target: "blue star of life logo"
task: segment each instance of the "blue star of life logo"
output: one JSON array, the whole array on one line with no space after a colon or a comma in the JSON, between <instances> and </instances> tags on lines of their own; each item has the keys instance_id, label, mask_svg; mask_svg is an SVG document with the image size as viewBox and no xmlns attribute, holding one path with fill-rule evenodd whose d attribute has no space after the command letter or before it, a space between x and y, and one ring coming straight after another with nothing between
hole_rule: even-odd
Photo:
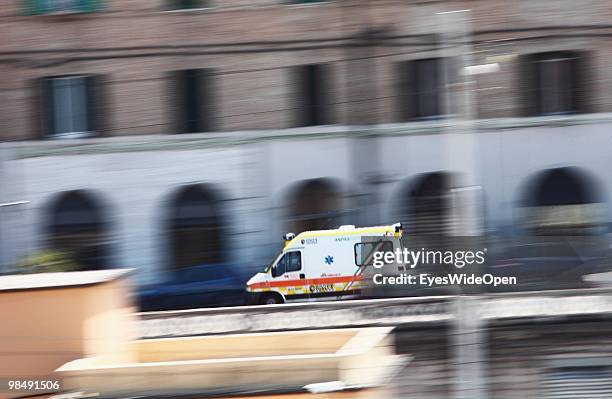
<instances>
[{"instance_id":1,"label":"blue star of life logo","mask_svg":"<svg viewBox=\"0 0 612 399\"><path fill-rule=\"evenodd\" d=\"M325 263L329 265L330 265L334 262L334 258L333 257L328 255L328 256L325 257Z\"/></svg>"}]
</instances>

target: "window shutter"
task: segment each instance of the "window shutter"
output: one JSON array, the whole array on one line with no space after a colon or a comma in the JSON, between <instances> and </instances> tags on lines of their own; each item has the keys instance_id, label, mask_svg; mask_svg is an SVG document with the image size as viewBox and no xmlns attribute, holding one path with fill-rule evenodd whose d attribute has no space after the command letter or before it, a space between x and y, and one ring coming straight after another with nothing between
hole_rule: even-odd
<instances>
[{"instance_id":1,"label":"window shutter","mask_svg":"<svg viewBox=\"0 0 612 399\"><path fill-rule=\"evenodd\" d=\"M415 117L416 96L415 85L415 72L413 63L409 61L404 61L397 64L398 83L397 87L398 105L398 110L399 120L403 122L411 120Z\"/></svg>"},{"instance_id":2,"label":"window shutter","mask_svg":"<svg viewBox=\"0 0 612 399\"><path fill-rule=\"evenodd\" d=\"M525 55L520 57L518 70L519 76L519 95L520 107L522 116L533 116L539 113L541 101L540 96L540 83L538 65L536 57L533 55Z\"/></svg>"},{"instance_id":3,"label":"window shutter","mask_svg":"<svg viewBox=\"0 0 612 399\"><path fill-rule=\"evenodd\" d=\"M196 133L202 131L201 121L202 119L202 107L201 109L202 99L201 74L199 70L195 69L192 69L183 71L183 91L185 96L184 100L185 106L183 114L186 125L185 133Z\"/></svg>"},{"instance_id":4,"label":"window shutter","mask_svg":"<svg viewBox=\"0 0 612 399\"><path fill-rule=\"evenodd\" d=\"M298 66L294 69L295 79L297 89L295 94L296 126L315 126L329 123L329 112L328 108L330 104L328 96L329 92L329 86L328 71L326 65L316 64Z\"/></svg>"},{"instance_id":5,"label":"window shutter","mask_svg":"<svg viewBox=\"0 0 612 399\"><path fill-rule=\"evenodd\" d=\"M199 86L199 97L198 101L199 111L199 130L203 132L213 131L216 129L215 118L216 113L214 78L214 71L211 69L197 69L197 82Z\"/></svg>"},{"instance_id":6,"label":"window shutter","mask_svg":"<svg viewBox=\"0 0 612 399\"><path fill-rule=\"evenodd\" d=\"M295 117L296 125L297 127L308 126L308 122L306 94L308 89L308 80L306 76L307 66L305 65L294 67L293 72L293 80L295 89L294 100L294 107L296 112Z\"/></svg>"},{"instance_id":7,"label":"window shutter","mask_svg":"<svg viewBox=\"0 0 612 399\"><path fill-rule=\"evenodd\" d=\"M211 69L192 69L188 70L181 70L172 72L170 78L170 96L172 117L174 121L174 128L176 133L191 133L211 131L215 129L215 109L213 79L213 73Z\"/></svg>"},{"instance_id":8,"label":"window shutter","mask_svg":"<svg viewBox=\"0 0 612 399\"><path fill-rule=\"evenodd\" d=\"M326 90L326 84L327 70L325 65L316 64L318 65L310 65L308 69L309 91L308 97L309 97L311 117L312 122L316 125L322 125L327 124Z\"/></svg>"},{"instance_id":9,"label":"window shutter","mask_svg":"<svg viewBox=\"0 0 612 399\"><path fill-rule=\"evenodd\" d=\"M98 130L97 117L96 117L98 105L96 96L98 81L97 83L98 78L95 76L87 76L85 79L86 83L87 119L87 126L86 130L90 132L97 132Z\"/></svg>"},{"instance_id":10,"label":"window shutter","mask_svg":"<svg viewBox=\"0 0 612 399\"><path fill-rule=\"evenodd\" d=\"M296 72L297 94L296 98L298 115L297 116L297 126L309 126L313 124L311 107L312 105L309 97L310 91L310 72L309 74L310 65L304 65L296 67Z\"/></svg>"},{"instance_id":11,"label":"window shutter","mask_svg":"<svg viewBox=\"0 0 612 399\"><path fill-rule=\"evenodd\" d=\"M52 80L47 78L39 78L34 83L34 108L36 116L34 119L35 123L34 130L35 134L38 139L44 139L54 134L54 117Z\"/></svg>"},{"instance_id":12,"label":"window shutter","mask_svg":"<svg viewBox=\"0 0 612 399\"><path fill-rule=\"evenodd\" d=\"M87 113L87 131L94 132L101 136L108 132L108 126L106 125L107 107L107 88L108 82L104 75L92 75L86 77Z\"/></svg>"},{"instance_id":13,"label":"window shutter","mask_svg":"<svg viewBox=\"0 0 612 399\"><path fill-rule=\"evenodd\" d=\"M316 70L314 65L307 65L304 70L304 86L303 101L305 101L306 116L307 120L307 125L317 125L319 124L317 112L318 110L318 106L317 101L318 99L316 87Z\"/></svg>"},{"instance_id":14,"label":"window shutter","mask_svg":"<svg viewBox=\"0 0 612 399\"><path fill-rule=\"evenodd\" d=\"M331 72L329 64L323 64L318 66L319 82L318 98L320 121L321 124L328 124L332 123L331 114L331 105L332 101L331 97Z\"/></svg>"},{"instance_id":15,"label":"window shutter","mask_svg":"<svg viewBox=\"0 0 612 399\"><path fill-rule=\"evenodd\" d=\"M181 133L185 132L187 128L187 124L184 116L185 112L185 95L184 90L185 84L184 71L179 70L170 72L169 81L169 87L170 95L168 96L170 104L168 109L170 110L172 122L171 127L175 133Z\"/></svg>"},{"instance_id":16,"label":"window shutter","mask_svg":"<svg viewBox=\"0 0 612 399\"><path fill-rule=\"evenodd\" d=\"M424 59L413 62L413 67L414 71L413 76L416 94L415 103L415 109L416 117L430 117L440 115L440 98L441 87L440 70L441 64L438 58Z\"/></svg>"},{"instance_id":17,"label":"window shutter","mask_svg":"<svg viewBox=\"0 0 612 399\"><path fill-rule=\"evenodd\" d=\"M584 51L576 53L575 68L575 80L576 112L581 113L586 113L593 112L590 101L592 89L592 77L595 72L591 67L591 53Z\"/></svg>"}]
</instances>

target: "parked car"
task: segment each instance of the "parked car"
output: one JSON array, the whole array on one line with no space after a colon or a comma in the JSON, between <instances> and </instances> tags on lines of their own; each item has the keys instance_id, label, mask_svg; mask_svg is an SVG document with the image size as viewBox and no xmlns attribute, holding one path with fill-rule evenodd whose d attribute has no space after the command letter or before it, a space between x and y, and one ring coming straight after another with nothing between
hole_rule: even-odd
<instances>
[{"instance_id":1,"label":"parked car","mask_svg":"<svg viewBox=\"0 0 612 399\"><path fill-rule=\"evenodd\" d=\"M247 277L242 277L238 266L231 264L209 264L186 268L176 271L168 281L151 286L146 287L139 292L138 296L141 311L173 310L206 307L238 306L245 304L245 282Z\"/></svg>"}]
</instances>

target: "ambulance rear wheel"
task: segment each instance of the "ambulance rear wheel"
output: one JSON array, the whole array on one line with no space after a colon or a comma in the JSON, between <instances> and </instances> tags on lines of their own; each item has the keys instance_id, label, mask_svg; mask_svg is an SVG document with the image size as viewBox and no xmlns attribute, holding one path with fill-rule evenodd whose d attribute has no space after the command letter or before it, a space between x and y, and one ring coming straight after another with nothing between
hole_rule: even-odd
<instances>
[{"instance_id":1,"label":"ambulance rear wheel","mask_svg":"<svg viewBox=\"0 0 612 399\"><path fill-rule=\"evenodd\" d=\"M261 304L265 305L280 304L284 302L281 296L277 294L267 294L262 297Z\"/></svg>"}]
</instances>

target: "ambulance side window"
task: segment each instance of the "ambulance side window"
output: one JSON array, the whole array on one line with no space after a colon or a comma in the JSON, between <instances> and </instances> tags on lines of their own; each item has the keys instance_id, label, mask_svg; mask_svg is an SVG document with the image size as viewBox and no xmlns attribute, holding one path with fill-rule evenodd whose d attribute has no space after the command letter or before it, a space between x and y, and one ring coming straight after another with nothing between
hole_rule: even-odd
<instances>
[{"instance_id":1,"label":"ambulance side window","mask_svg":"<svg viewBox=\"0 0 612 399\"><path fill-rule=\"evenodd\" d=\"M277 277L282 275L286 272L290 272L297 271L301 270L301 251L294 251L292 252L286 252L283 256L276 264L272 269L272 277Z\"/></svg>"},{"instance_id":2,"label":"ambulance side window","mask_svg":"<svg viewBox=\"0 0 612 399\"><path fill-rule=\"evenodd\" d=\"M299 251L294 251L296 252L292 252L285 254L288 258L286 264L286 268L287 272L300 271L302 267L301 262L301 252Z\"/></svg>"},{"instance_id":3,"label":"ambulance side window","mask_svg":"<svg viewBox=\"0 0 612 399\"><path fill-rule=\"evenodd\" d=\"M377 242L357 243L354 248L355 252L355 264L358 266L368 265L372 265L375 252L393 252L393 243L390 241L381 241Z\"/></svg>"}]
</instances>

